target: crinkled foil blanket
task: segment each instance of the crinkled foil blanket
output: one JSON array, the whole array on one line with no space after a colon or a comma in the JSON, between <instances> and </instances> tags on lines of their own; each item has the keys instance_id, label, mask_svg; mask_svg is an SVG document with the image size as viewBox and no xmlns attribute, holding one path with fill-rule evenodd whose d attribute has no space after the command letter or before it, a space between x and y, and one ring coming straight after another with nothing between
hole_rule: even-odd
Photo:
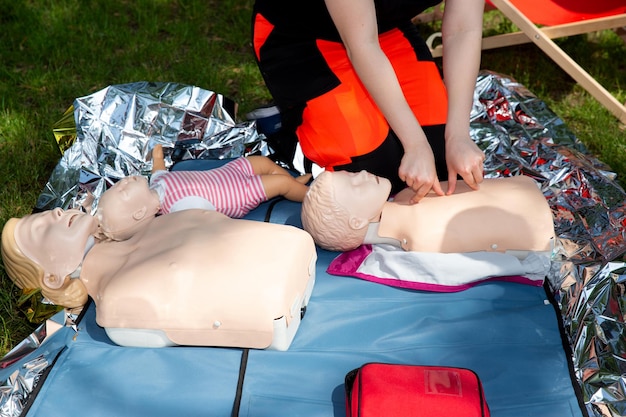
<instances>
[{"instance_id":1,"label":"crinkled foil blanket","mask_svg":"<svg viewBox=\"0 0 626 417\"><path fill-rule=\"evenodd\" d=\"M626 335L624 324L626 277L626 265L621 261L625 252L626 196L609 167L589 154L584 146L560 119L539 99L513 79L491 72L481 72L477 80L471 119L471 136L486 154L485 171L487 178L525 174L537 180L553 211L557 236L552 269L547 279L560 306L565 331L572 351L574 371L580 385L587 413L591 416L626 416ZM218 94L195 87L177 84L140 82L109 87L92 95L79 98L53 129L63 155L35 206L39 211L56 207L84 209L94 213L100 194L119 178L134 174L148 175L150 171L149 152L156 142L165 146L167 166L181 159L227 158L256 153L267 155L271 152L262 135L257 134L254 122L236 123L229 101ZM2 410L13 409L17 411L33 384L16 383L20 378L15 376L2 387ZM23 375L30 375L42 358L37 358L34 365L29 362L23 365Z\"/></svg>"},{"instance_id":2,"label":"crinkled foil blanket","mask_svg":"<svg viewBox=\"0 0 626 417\"><path fill-rule=\"evenodd\" d=\"M170 83L139 82L128 84L110 86L92 95L76 99L73 105L53 128L60 149L65 152L36 204L36 210L45 210L57 207L68 208L81 208L91 213L95 212L98 200L103 191L119 179L129 175L149 175L151 169L150 152L155 144L162 144L165 150L167 167L180 160L195 159L224 159L255 153L267 155L269 150L262 136L257 134L255 122L236 123L234 114L236 105L219 94L193 86Z\"/></svg>"}]
</instances>

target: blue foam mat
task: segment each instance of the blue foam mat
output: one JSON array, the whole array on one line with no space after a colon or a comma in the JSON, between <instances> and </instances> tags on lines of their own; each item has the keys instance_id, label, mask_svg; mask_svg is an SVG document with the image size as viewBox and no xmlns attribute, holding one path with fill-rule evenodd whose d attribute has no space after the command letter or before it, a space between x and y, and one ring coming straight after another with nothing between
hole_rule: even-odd
<instances>
[{"instance_id":1,"label":"blue foam mat","mask_svg":"<svg viewBox=\"0 0 626 417\"><path fill-rule=\"evenodd\" d=\"M491 281L458 293L432 293L395 288L353 278L327 275L325 269L336 254L318 249L317 279L305 316L289 350L284 352L240 349L201 347L178 347L154 349L120 347L113 344L95 321L95 309L92 302L81 321L76 334L69 328L62 329L41 347L66 345L40 388L26 415L46 417L87 416L231 416L236 408L240 417L279 417L283 416L322 417L344 417L344 377L347 372L367 362L383 362L463 367L474 370L482 381L492 417L580 417L584 415L577 398L563 346L556 313L543 288L513 283ZM249 219L299 226L299 204L274 199L247 215ZM238 395L242 358L246 358L242 389Z\"/></svg>"},{"instance_id":2,"label":"blue foam mat","mask_svg":"<svg viewBox=\"0 0 626 417\"><path fill-rule=\"evenodd\" d=\"M312 416L339 417L344 415L343 378L348 371L369 361L465 367L477 372L483 383L487 400L494 417L544 416L549 417L583 416L573 388L554 309L541 288L512 283L489 282L458 293L429 293L394 288L352 278L329 276L324 269L335 254L319 250L316 285L301 326L289 350L285 352L249 350L240 402L240 416ZM243 349L184 347L153 349L119 347L110 342L103 330L95 324L95 310L92 303L81 321L77 335L67 334L67 345L43 385L27 415L52 417L73 415L90 416L230 416L237 397L237 386Z\"/></svg>"}]
</instances>

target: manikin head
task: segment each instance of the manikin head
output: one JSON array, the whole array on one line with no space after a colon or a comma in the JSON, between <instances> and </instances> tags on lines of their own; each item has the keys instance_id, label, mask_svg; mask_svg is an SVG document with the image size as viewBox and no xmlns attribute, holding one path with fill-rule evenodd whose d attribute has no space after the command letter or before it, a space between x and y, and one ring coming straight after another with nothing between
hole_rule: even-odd
<instances>
[{"instance_id":1,"label":"manikin head","mask_svg":"<svg viewBox=\"0 0 626 417\"><path fill-rule=\"evenodd\" d=\"M2 258L7 273L17 286L23 289L41 288L43 295L55 304L70 308L82 306L87 300L87 291L80 279L70 279L70 275L78 271L89 245L93 240L93 235L97 229L97 222L93 217L78 210L68 210L54 209L49 211L30 215L20 219L12 218L5 224L2 234Z\"/></svg>"},{"instance_id":2,"label":"manikin head","mask_svg":"<svg viewBox=\"0 0 626 417\"><path fill-rule=\"evenodd\" d=\"M302 208L302 221L304 229L309 232L320 247L330 250L343 251L354 249L363 243L370 223L379 221L383 206L387 200L391 189L391 185L388 179L375 176L365 171L354 173L343 171L332 172L326 170L316 178L311 185L303 201Z\"/></svg>"},{"instance_id":3,"label":"manikin head","mask_svg":"<svg viewBox=\"0 0 626 417\"><path fill-rule=\"evenodd\" d=\"M120 180L112 187L102 194L98 204L96 217L99 223L99 236L111 240L121 241L128 239L153 219L160 209L160 204L158 194L149 188L147 178L140 176L129 176Z\"/></svg>"}]
</instances>

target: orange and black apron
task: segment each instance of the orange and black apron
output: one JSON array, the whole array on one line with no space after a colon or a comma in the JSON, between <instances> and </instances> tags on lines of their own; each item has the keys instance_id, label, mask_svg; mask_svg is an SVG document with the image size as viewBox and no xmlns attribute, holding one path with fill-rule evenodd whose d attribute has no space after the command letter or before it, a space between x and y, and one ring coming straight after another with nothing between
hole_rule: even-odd
<instances>
[{"instance_id":1,"label":"orange and black apron","mask_svg":"<svg viewBox=\"0 0 626 417\"><path fill-rule=\"evenodd\" d=\"M286 16L290 12L289 8L276 12L276 0L271 0L272 8L265 7L266 1L257 0L253 22L253 44L256 58L268 88L281 112L283 120L282 135L291 135L298 140L306 157L317 164L328 169L344 169L352 171L363 169L390 179L396 190L405 186L396 175L403 153L402 146L371 97L360 81L334 28L324 28L325 16L318 10L317 21L303 20L301 26L290 28ZM393 25L379 20L387 14L378 9L388 2L382 2L377 7L380 28L391 27L379 35L380 46L393 66L407 101L426 133L436 158L438 173L442 181L447 174L443 135L447 112L447 97L440 73L425 44L408 18L405 23ZM322 29L317 29L318 21ZM308 21L311 25L307 31Z\"/></svg>"}]
</instances>

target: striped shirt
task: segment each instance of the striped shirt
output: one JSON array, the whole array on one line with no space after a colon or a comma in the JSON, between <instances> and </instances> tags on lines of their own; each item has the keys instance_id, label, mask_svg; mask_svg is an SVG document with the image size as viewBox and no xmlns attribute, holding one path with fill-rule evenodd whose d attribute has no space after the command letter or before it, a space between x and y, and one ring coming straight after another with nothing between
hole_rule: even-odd
<instances>
[{"instance_id":1,"label":"striped shirt","mask_svg":"<svg viewBox=\"0 0 626 417\"><path fill-rule=\"evenodd\" d=\"M251 164L246 158L240 157L220 167L204 171L160 171L154 174L151 179L151 187L157 191L161 200L161 213L168 213L176 202L188 197L199 197L207 200L220 212L232 218L241 218L267 199L260 176L254 174Z\"/></svg>"}]
</instances>

